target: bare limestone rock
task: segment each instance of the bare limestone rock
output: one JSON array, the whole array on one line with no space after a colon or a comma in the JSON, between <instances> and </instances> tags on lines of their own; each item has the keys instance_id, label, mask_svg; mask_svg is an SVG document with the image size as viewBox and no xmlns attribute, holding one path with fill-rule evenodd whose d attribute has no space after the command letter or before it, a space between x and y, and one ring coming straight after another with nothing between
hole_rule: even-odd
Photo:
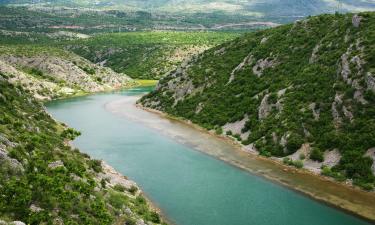
<instances>
[{"instance_id":1,"label":"bare limestone rock","mask_svg":"<svg viewBox=\"0 0 375 225\"><path fill-rule=\"evenodd\" d=\"M351 121L349 122L352 122L354 117L352 112L345 106L343 106L343 109L342 109L345 116L346 117Z\"/></svg>"},{"instance_id":2,"label":"bare limestone rock","mask_svg":"<svg viewBox=\"0 0 375 225\"><path fill-rule=\"evenodd\" d=\"M246 123L249 119L247 115L246 114L242 120L231 123L228 123L223 126L223 131L225 132L230 131L234 134L239 134L241 137L241 139L247 139L247 138L250 133L248 132L242 133L242 129L243 129Z\"/></svg>"},{"instance_id":3,"label":"bare limestone rock","mask_svg":"<svg viewBox=\"0 0 375 225\"><path fill-rule=\"evenodd\" d=\"M26 225L26 224L20 221L14 221L9 224L11 225Z\"/></svg>"},{"instance_id":4,"label":"bare limestone rock","mask_svg":"<svg viewBox=\"0 0 375 225\"><path fill-rule=\"evenodd\" d=\"M316 107L316 103L312 103L309 105L309 109L312 110L313 116L315 121L319 120L320 116L320 109L317 109Z\"/></svg>"},{"instance_id":5,"label":"bare limestone rock","mask_svg":"<svg viewBox=\"0 0 375 225\"><path fill-rule=\"evenodd\" d=\"M98 173L98 179L100 180L105 179L103 180L108 180L109 184L108 185L112 187L116 185L117 184L121 185L127 189L129 189L133 186L137 186L135 182L127 179L127 178L119 173L113 168L107 164L103 162L102 161L103 173Z\"/></svg>"},{"instance_id":6,"label":"bare limestone rock","mask_svg":"<svg viewBox=\"0 0 375 225\"><path fill-rule=\"evenodd\" d=\"M255 75L259 77L261 77L263 74L263 72L265 69L272 68L277 65L278 65L278 63L277 59L270 59L268 56L267 58L258 60L255 65L254 65L252 70Z\"/></svg>"},{"instance_id":7,"label":"bare limestone rock","mask_svg":"<svg viewBox=\"0 0 375 225\"><path fill-rule=\"evenodd\" d=\"M369 71L366 76L366 81L367 89L372 91L375 92L375 78Z\"/></svg>"},{"instance_id":8,"label":"bare limestone rock","mask_svg":"<svg viewBox=\"0 0 375 225\"><path fill-rule=\"evenodd\" d=\"M340 114L337 108L338 106L342 104L342 95L340 95L336 93L336 95L331 107L332 115L333 118L335 123L335 126L338 127L341 122L342 122Z\"/></svg>"},{"instance_id":9,"label":"bare limestone rock","mask_svg":"<svg viewBox=\"0 0 375 225\"><path fill-rule=\"evenodd\" d=\"M228 80L227 85L231 83L234 79L235 77L235 73L243 68L244 66L252 64L254 60L253 56L251 53L245 57L242 62L233 69L230 75L229 82Z\"/></svg>"},{"instance_id":10,"label":"bare limestone rock","mask_svg":"<svg viewBox=\"0 0 375 225\"><path fill-rule=\"evenodd\" d=\"M352 18L352 23L354 27L358 28L360 25L362 19L363 19L362 17L357 15L356 13Z\"/></svg>"},{"instance_id":11,"label":"bare limestone rock","mask_svg":"<svg viewBox=\"0 0 375 225\"><path fill-rule=\"evenodd\" d=\"M147 223L145 223L143 219L139 219L138 221L137 219L136 225L147 225Z\"/></svg>"},{"instance_id":12,"label":"bare limestone rock","mask_svg":"<svg viewBox=\"0 0 375 225\"><path fill-rule=\"evenodd\" d=\"M30 207L30 211L35 212L39 212L43 210L43 209L34 204L30 205L29 209Z\"/></svg>"},{"instance_id":13,"label":"bare limestone rock","mask_svg":"<svg viewBox=\"0 0 375 225\"><path fill-rule=\"evenodd\" d=\"M247 152L258 155L259 153L259 152L255 146L255 144L253 143L250 144L243 147L243 149Z\"/></svg>"},{"instance_id":14,"label":"bare limestone rock","mask_svg":"<svg viewBox=\"0 0 375 225\"><path fill-rule=\"evenodd\" d=\"M15 172L20 172L20 173L24 171L24 168L22 164L17 160L9 157L5 149L0 146L0 164L4 165L7 164L10 169Z\"/></svg>"},{"instance_id":15,"label":"bare limestone rock","mask_svg":"<svg viewBox=\"0 0 375 225\"><path fill-rule=\"evenodd\" d=\"M261 40L260 44L265 44L268 40L270 38L266 37L263 37Z\"/></svg>"},{"instance_id":16,"label":"bare limestone rock","mask_svg":"<svg viewBox=\"0 0 375 225\"><path fill-rule=\"evenodd\" d=\"M324 160L323 165L330 167L332 167L336 165L340 162L341 156L341 155L338 149L334 149L330 151L325 151L324 154Z\"/></svg>"},{"instance_id":17,"label":"bare limestone rock","mask_svg":"<svg viewBox=\"0 0 375 225\"><path fill-rule=\"evenodd\" d=\"M356 90L353 97L355 100L363 104L367 104L368 103L366 99L365 101L362 90Z\"/></svg>"},{"instance_id":18,"label":"bare limestone rock","mask_svg":"<svg viewBox=\"0 0 375 225\"><path fill-rule=\"evenodd\" d=\"M64 167L64 163L60 160L54 162L52 162L48 164L48 167L51 169L55 169L59 167Z\"/></svg>"},{"instance_id":19,"label":"bare limestone rock","mask_svg":"<svg viewBox=\"0 0 375 225\"><path fill-rule=\"evenodd\" d=\"M258 109L258 117L260 120L264 119L268 116L272 109L272 104L271 106L268 102L268 99L270 95L268 94L266 94L263 98Z\"/></svg>"},{"instance_id":20,"label":"bare limestone rock","mask_svg":"<svg viewBox=\"0 0 375 225\"><path fill-rule=\"evenodd\" d=\"M262 120L266 118L269 115L273 108L277 109L280 113L283 109L283 101L282 97L286 92L287 89L292 88L291 87L285 88L278 91L277 94L278 99L276 103L274 104L269 103L268 98L269 100L270 94L266 94L261 101L261 102L258 108L258 119Z\"/></svg>"},{"instance_id":21,"label":"bare limestone rock","mask_svg":"<svg viewBox=\"0 0 375 225\"><path fill-rule=\"evenodd\" d=\"M223 55L224 54L226 49L224 48L226 47L224 47L220 48L220 49L215 51L214 54L215 55Z\"/></svg>"},{"instance_id":22,"label":"bare limestone rock","mask_svg":"<svg viewBox=\"0 0 375 225\"><path fill-rule=\"evenodd\" d=\"M340 73L343 79L347 84L351 84L351 79L349 77L351 73L349 62L349 57L351 53L353 45L353 43L341 57L341 71Z\"/></svg>"},{"instance_id":23,"label":"bare limestone rock","mask_svg":"<svg viewBox=\"0 0 375 225\"><path fill-rule=\"evenodd\" d=\"M372 168L371 166L374 176L375 174L375 146L374 148L370 148L366 153L365 156L366 156L370 157L373 161Z\"/></svg>"},{"instance_id":24,"label":"bare limestone rock","mask_svg":"<svg viewBox=\"0 0 375 225\"><path fill-rule=\"evenodd\" d=\"M196 108L195 113L195 114L199 114L203 109L204 106L203 103L199 103Z\"/></svg>"},{"instance_id":25,"label":"bare limestone rock","mask_svg":"<svg viewBox=\"0 0 375 225\"><path fill-rule=\"evenodd\" d=\"M317 54L321 46L321 42L317 44L314 48L312 52L311 56L309 60L310 65L311 64L315 62L318 56Z\"/></svg>"}]
</instances>

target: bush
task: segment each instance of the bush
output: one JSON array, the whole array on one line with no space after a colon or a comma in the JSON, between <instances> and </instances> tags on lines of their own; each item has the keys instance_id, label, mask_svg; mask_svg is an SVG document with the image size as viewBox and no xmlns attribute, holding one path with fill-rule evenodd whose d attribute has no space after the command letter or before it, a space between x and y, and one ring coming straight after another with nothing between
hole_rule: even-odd
<instances>
[{"instance_id":1,"label":"bush","mask_svg":"<svg viewBox=\"0 0 375 225\"><path fill-rule=\"evenodd\" d=\"M126 190L124 186L120 184L116 184L114 187L114 190L121 192L124 192Z\"/></svg>"},{"instance_id":2,"label":"bush","mask_svg":"<svg viewBox=\"0 0 375 225\"><path fill-rule=\"evenodd\" d=\"M71 128L67 128L69 129L65 129L61 134L61 137L71 140L73 140L77 137L81 135L81 132L75 130Z\"/></svg>"},{"instance_id":3,"label":"bush","mask_svg":"<svg viewBox=\"0 0 375 225\"><path fill-rule=\"evenodd\" d=\"M218 135L220 135L224 132L223 131L222 127L218 127L215 129L215 133Z\"/></svg>"},{"instance_id":4,"label":"bush","mask_svg":"<svg viewBox=\"0 0 375 225\"><path fill-rule=\"evenodd\" d=\"M295 166L297 168L302 168L304 165L302 161L300 160L295 160L297 161L293 161L293 166Z\"/></svg>"},{"instance_id":5,"label":"bush","mask_svg":"<svg viewBox=\"0 0 375 225\"><path fill-rule=\"evenodd\" d=\"M134 195L138 190L138 188L136 186L132 185L128 190L130 193Z\"/></svg>"},{"instance_id":6,"label":"bush","mask_svg":"<svg viewBox=\"0 0 375 225\"><path fill-rule=\"evenodd\" d=\"M321 152L319 148L313 148L312 152L311 150L310 159L311 159L315 161L322 162L324 161L324 156L322 152Z\"/></svg>"},{"instance_id":7,"label":"bush","mask_svg":"<svg viewBox=\"0 0 375 225\"><path fill-rule=\"evenodd\" d=\"M122 194L113 192L109 192L109 197L108 199L110 204L117 209L121 209L127 202L127 198Z\"/></svg>"},{"instance_id":8,"label":"bush","mask_svg":"<svg viewBox=\"0 0 375 225\"><path fill-rule=\"evenodd\" d=\"M241 134L236 134L232 136L237 139L239 141L243 140L242 139L240 135Z\"/></svg>"},{"instance_id":9,"label":"bush","mask_svg":"<svg viewBox=\"0 0 375 225\"><path fill-rule=\"evenodd\" d=\"M149 220L154 223L159 223L161 222L160 217L158 213L154 211L152 211L149 216Z\"/></svg>"},{"instance_id":10,"label":"bush","mask_svg":"<svg viewBox=\"0 0 375 225\"><path fill-rule=\"evenodd\" d=\"M295 152L301 147L304 142L303 138L300 135L292 133L289 137L287 142L286 146L288 150L288 154L291 154Z\"/></svg>"},{"instance_id":11,"label":"bush","mask_svg":"<svg viewBox=\"0 0 375 225\"><path fill-rule=\"evenodd\" d=\"M95 172L99 173L103 171L102 165L100 160L90 160L89 159L88 164Z\"/></svg>"},{"instance_id":12,"label":"bush","mask_svg":"<svg viewBox=\"0 0 375 225\"><path fill-rule=\"evenodd\" d=\"M287 157L286 157L284 158L283 159L283 163L287 165L296 167L297 168L302 168L303 166L303 162L300 160L293 161L293 160Z\"/></svg>"}]
</instances>

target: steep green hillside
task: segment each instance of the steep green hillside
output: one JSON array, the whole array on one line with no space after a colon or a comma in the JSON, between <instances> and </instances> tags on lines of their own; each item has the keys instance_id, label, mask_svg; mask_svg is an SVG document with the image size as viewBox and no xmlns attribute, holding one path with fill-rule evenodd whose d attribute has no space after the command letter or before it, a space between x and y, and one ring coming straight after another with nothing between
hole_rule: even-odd
<instances>
[{"instance_id":1,"label":"steep green hillside","mask_svg":"<svg viewBox=\"0 0 375 225\"><path fill-rule=\"evenodd\" d=\"M27 224L134 224L145 224L140 220L149 221L148 224L160 224L160 219L157 213L150 209L146 201L134 183L119 175L115 175L110 167L97 160L92 159L88 156L71 147L68 141L74 139L79 133L56 122L44 111L43 106L19 86L11 84L7 81L10 77L0 73L0 223L4 225L4 221L21 221Z\"/></svg>"},{"instance_id":2,"label":"steep green hillside","mask_svg":"<svg viewBox=\"0 0 375 225\"><path fill-rule=\"evenodd\" d=\"M42 100L73 95L109 90L133 85L136 83L124 74L116 73L110 69L94 64L87 60L73 53L55 47L21 44L17 45L0 45L0 71L10 77L9 81L14 84L18 84L32 93L35 98Z\"/></svg>"},{"instance_id":3,"label":"steep green hillside","mask_svg":"<svg viewBox=\"0 0 375 225\"><path fill-rule=\"evenodd\" d=\"M334 177L340 180L347 178L367 189L373 189L375 168L373 162L375 155L375 13L362 13L357 15L322 15L275 28L248 34L209 50L181 66L160 81L155 91L144 97L140 102L145 106L164 111L170 114L187 119L219 134L223 132L241 141L248 151L258 152L265 156L287 157L283 162L298 167L302 167Z\"/></svg>"},{"instance_id":4,"label":"steep green hillside","mask_svg":"<svg viewBox=\"0 0 375 225\"><path fill-rule=\"evenodd\" d=\"M211 47L216 46L239 35L235 33L217 32L167 32L160 31L156 32L136 32L98 35L87 39L79 39L64 45L68 49L86 58L93 62L107 66L118 72L125 73L133 78L152 79L158 79L168 72L176 68L178 64L194 55L198 54Z\"/></svg>"}]
</instances>

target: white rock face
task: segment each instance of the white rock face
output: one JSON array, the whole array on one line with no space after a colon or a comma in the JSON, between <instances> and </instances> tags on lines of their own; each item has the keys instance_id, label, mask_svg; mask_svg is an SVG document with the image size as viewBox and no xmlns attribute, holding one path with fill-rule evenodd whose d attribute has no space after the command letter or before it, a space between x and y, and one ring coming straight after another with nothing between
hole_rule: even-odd
<instances>
[{"instance_id":1,"label":"white rock face","mask_svg":"<svg viewBox=\"0 0 375 225\"><path fill-rule=\"evenodd\" d=\"M317 109L316 107L316 103L312 103L309 105L309 109L312 110L313 116L315 121L319 120L320 116L320 109Z\"/></svg>"},{"instance_id":2,"label":"white rock face","mask_svg":"<svg viewBox=\"0 0 375 225\"><path fill-rule=\"evenodd\" d=\"M361 17L356 14L352 17L352 23L354 27L358 28L360 25L362 18L363 17Z\"/></svg>"},{"instance_id":3,"label":"white rock face","mask_svg":"<svg viewBox=\"0 0 375 225\"><path fill-rule=\"evenodd\" d=\"M317 54L321 46L321 43L318 43L314 48L310 58L309 61L309 63L314 63L316 60L318 56Z\"/></svg>"},{"instance_id":4,"label":"white rock face","mask_svg":"<svg viewBox=\"0 0 375 225\"><path fill-rule=\"evenodd\" d=\"M372 91L375 92L375 77L369 72L368 74L367 72L366 79L367 89Z\"/></svg>"},{"instance_id":5,"label":"white rock face","mask_svg":"<svg viewBox=\"0 0 375 225\"><path fill-rule=\"evenodd\" d=\"M272 107L268 102L269 94L266 94L263 98L258 109L258 118L262 120L263 119L264 119L268 116L272 109Z\"/></svg>"},{"instance_id":6,"label":"white rock face","mask_svg":"<svg viewBox=\"0 0 375 225\"><path fill-rule=\"evenodd\" d=\"M108 179L109 181L109 186L113 187L114 186L117 184L121 185L127 189L131 188L133 186L137 186L136 183L128 179L119 173L113 168L107 164L103 162L102 161L103 173L98 174L99 179Z\"/></svg>"},{"instance_id":7,"label":"white rock face","mask_svg":"<svg viewBox=\"0 0 375 225\"><path fill-rule=\"evenodd\" d=\"M243 68L244 66L252 64L254 60L253 56L251 53L245 57L242 62L233 69L230 75L230 76L229 80L227 84L229 84L233 81L235 77L235 73Z\"/></svg>"},{"instance_id":8,"label":"white rock face","mask_svg":"<svg viewBox=\"0 0 375 225\"><path fill-rule=\"evenodd\" d=\"M374 148L370 148L366 153L365 156L366 156L370 157L373 161L372 168L371 166L374 176L375 174L375 146Z\"/></svg>"},{"instance_id":9,"label":"white rock face","mask_svg":"<svg viewBox=\"0 0 375 225\"><path fill-rule=\"evenodd\" d=\"M26 224L20 221L14 221L9 224L13 225L26 225Z\"/></svg>"},{"instance_id":10,"label":"white rock face","mask_svg":"<svg viewBox=\"0 0 375 225\"><path fill-rule=\"evenodd\" d=\"M324 160L323 165L325 165L329 167L332 167L336 165L340 162L341 156L341 155L338 149L336 149L329 151L325 151L324 154Z\"/></svg>"},{"instance_id":11,"label":"white rock face","mask_svg":"<svg viewBox=\"0 0 375 225\"><path fill-rule=\"evenodd\" d=\"M228 123L223 126L223 129L224 133L228 131L230 131L234 134L240 134L242 140L247 139L247 138L250 133L248 132L242 133L242 129L244 128L245 124L249 119L247 115L245 115L245 116L242 120L231 123Z\"/></svg>"},{"instance_id":12,"label":"white rock face","mask_svg":"<svg viewBox=\"0 0 375 225\"><path fill-rule=\"evenodd\" d=\"M259 77L261 77L263 75L263 71L268 68L271 68L277 65L278 63L276 59L264 58L266 59L261 59L257 61L257 62L254 66L252 70L255 75Z\"/></svg>"},{"instance_id":13,"label":"white rock face","mask_svg":"<svg viewBox=\"0 0 375 225\"><path fill-rule=\"evenodd\" d=\"M64 163L60 160L53 162L48 164L48 167L52 169L55 169L59 167L63 167L64 165Z\"/></svg>"}]
</instances>

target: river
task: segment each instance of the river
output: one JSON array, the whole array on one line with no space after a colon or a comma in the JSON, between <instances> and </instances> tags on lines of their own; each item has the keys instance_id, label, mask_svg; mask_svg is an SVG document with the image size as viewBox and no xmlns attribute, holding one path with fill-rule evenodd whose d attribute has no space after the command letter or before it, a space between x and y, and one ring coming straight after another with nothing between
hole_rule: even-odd
<instances>
[{"instance_id":1,"label":"river","mask_svg":"<svg viewBox=\"0 0 375 225\"><path fill-rule=\"evenodd\" d=\"M253 158L245 156L238 152L231 157L239 156L229 160L236 161L249 160L250 166L246 169L240 169L216 158L228 159L228 152L233 151L232 146L216 138L180 124L176 122L161 118L151 113L140 110L133 106L135 99L141 94L148 92L152 88L135 88L133 89L54 101L46 104L48 112L56 119L82 132L80 136L72 144L95 158L102 159L112 166L117 170L136 182L150 199L158 206L169 220L178 225L330 225L364 225L368 223L348 214L307 197L258 175L267 173L267 169L276 170L272 166L267 167Z\"/></svg>"}]
</instances>

